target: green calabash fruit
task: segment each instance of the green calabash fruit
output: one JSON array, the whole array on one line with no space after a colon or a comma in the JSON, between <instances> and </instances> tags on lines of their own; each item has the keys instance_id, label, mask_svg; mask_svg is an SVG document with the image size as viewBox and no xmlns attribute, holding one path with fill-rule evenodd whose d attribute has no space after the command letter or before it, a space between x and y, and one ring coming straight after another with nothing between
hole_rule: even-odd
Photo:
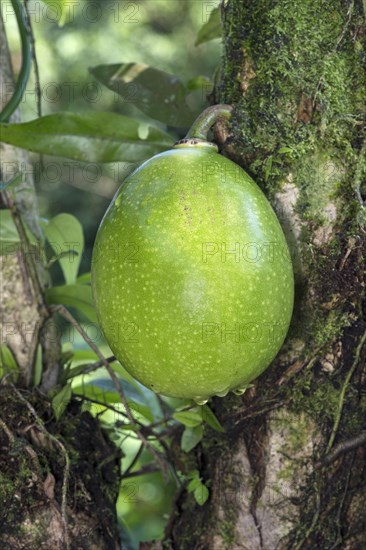
<instances>
[{"instance_id":1,"label":"green calabash fruit","mask_svg":"<svg viewBox=\"0 0 366 550\"><path fill-rule=\"evenodd\" d=\"M268 367L284 341L292 315L294 287L292 266L285 238L277 218L265 196L253 180L237 165L218 153L216 147L206 141L185 140L174 148L151 158L134 171L122 184L105 215L96 237L92 266L92 288L100 324L111 350L131 374L148 388L168 396L194 399L201 404L214 395L224 396L229 390L239 393Z\"/></svg>"}]
</instances>

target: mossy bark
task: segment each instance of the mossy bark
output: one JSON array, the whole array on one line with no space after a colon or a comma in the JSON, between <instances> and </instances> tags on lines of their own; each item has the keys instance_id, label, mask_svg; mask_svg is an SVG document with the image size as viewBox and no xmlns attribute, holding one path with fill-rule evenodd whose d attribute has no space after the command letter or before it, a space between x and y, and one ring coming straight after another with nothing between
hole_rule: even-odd
<instances>
[{"instance_id":1,"label":"mossy bark","mask_svg":"<svg viewBox=\"0 0 366 550\"><path fill-rule=\"evenodd\" d=\"M0 254L0 287L1 305L0 344L5 345L10 349L19 367L19 376L23 385L28 386L33 382L33 370L37 348L37 342L43 319L37 299L37 291L34 280L29 273L29 255L33 254L34 259L37 246L32 249L25 243L21 246L12 242L6 243L2 242ZM38 220L38 213L31 168L27 153L0 142L1 163L0 170L1 180L6 182L18 174L22 173L21 182L16 185L16 205L23 218L25 224L32 233L35 239L40 239L41 235ZM10 92L14 87L14 80L3 21L0 14L0 109L2 110L10 98ZM3 211L7 206L7 201L5 195L0 193L0 207ZM12 116L12 121L19 121L19 113L17 110ZM41 273L41 265L39 260L35 262Z\"/></svg>"},{"instance_id":2,"label":"mossy bark","mask_svg":"<svg viewBox=\"0 0 366 550\"><path fill-rule=\"evenodd\" d=\"M72 402L60 422L55 422L50 402L36 393L20 392L12 387L0 385L0 399L3 404L0 420L0 443L1 447L0 462L0 547L15 550L35 550L39 548L62 550L77 548L81 550L119 550L119 535L116 523L115 505L119 488L119 457L115 448L102 432L97 421L89 413L80 411L80 403ZM37 411L36 417L33 410Z\"/></svg>"},{"instance_id":3,"label":"mossy bark","mask_svg":"<svg viewBox=\"0 0 366 550\"><path fill-rule=\"evenodd\" d=\"M182 493L166 534L166 546L180 550L345 548L355 550L366 546L366 452L364 432L366 423L365 265L366 239L365 223L366 167L366 7L363 1L277 0L231 0L222 4L224 52L220 82L215 91L215 102L232 104L235 108L229 137L220 132L223 151L251 174L273 205L283 226L291 249L296 281L296 303L291 327L283 348L270 367L244 396L213 400L214 407L226 430L224 435L209 433L196 453L196 466L206 481L210 481L211 499L200 508L187 493Z\"/></svg>"},{"instance_id":4,"label":"mossy bark","mask_svg":"<svg viewBox=\"0 0 366 550\"><path fill-rule=\"evenodd\" d=\"M115 505L119 488L119 461L116 449L100 430L97 420L80 410L80 405L73 402L69 405L60 422L55 422L50 399L38 389L31 390L34 384L34 369L37 351L42 348L43 370L41 390L45 392L57 381L61 345L53 332L54 326L43 297L47 277L42 254L42 236L38 221L37 201L27 153L0 143L1 160L0 173L2 181L7 181L17 174L22 174L21 181L8 193L0 193L0 215L5 215L5 210L11 208L18 229L32 233L36 243L31 245L21 238L21 245L4 244L0 253L0 343L1 347L0 416L0 548L16 550L56 549L116 550L120 547ZM9 98L4 94L14 82L3 22L0 14L0 90L0 110ZM13 362L9 357L13 357L18 368L9 372ZM19 112L12 116L12 121L19 121Z\"/></svg>"}]
</instances>

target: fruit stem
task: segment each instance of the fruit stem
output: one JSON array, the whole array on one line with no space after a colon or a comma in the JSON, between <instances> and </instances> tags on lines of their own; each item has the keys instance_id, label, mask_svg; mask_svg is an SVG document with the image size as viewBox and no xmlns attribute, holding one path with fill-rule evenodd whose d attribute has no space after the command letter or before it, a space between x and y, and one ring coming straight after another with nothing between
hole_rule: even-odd
<instances>
[{"instance_id":1,"label":"fruit stem","mask_svg":"<svg viewBox=\"0 0 366 550\"><path fill-rule=\"evenodd\" d=\"M224 104L219 104L207 108L199 115L193 123L185 139L195 138L199 139L208 140L208 133L214 124L219 120L227 120L230 118L234 108L230 105Z\"/></svg>"}]
</instances>

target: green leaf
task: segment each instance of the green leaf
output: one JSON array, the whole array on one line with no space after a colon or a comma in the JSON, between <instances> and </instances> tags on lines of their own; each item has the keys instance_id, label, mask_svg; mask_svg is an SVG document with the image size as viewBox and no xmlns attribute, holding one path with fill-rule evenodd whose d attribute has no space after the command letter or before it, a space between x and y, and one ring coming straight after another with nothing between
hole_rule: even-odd
<instances>
[{"instance_id":1,"label":"green leaf","mask_svg":"<svg viewBox=\"0 0 366 550\"><path fill-rule=\"evenodd\" d=\"M65 285L48 288L45 293L46 300L48 304L60 304L78 309L91 321L96 324L97 320L92 297L91 287L87 285L81 285L75 284L73 285Z\"/></svg>"},{"instance_id":2,"label":"green leaf","mask_svg":"<svg viewBox=\"0 0 366 550\"><path fill-rule=\"evenodd\" d=\"M133 162L143 160L170 147L174 141L169 135L157 128L149 126L144 139L140 135L140 123L132 118L108 112L89 112L80 114L64 112L45 116L29 122L18 124L0 124L0 129L3 142L43 154L61 156L85 162L107 162L122 161Z\"/></svg>"},{"instance_id":3,"label":"green leaf","mask_svg":"<svg viewBox=\"0 0 366 550\"><path fill-rule=\"evenodd\" d=\"M290 153L288 154L293 153L293 149L290 147L283 147L278 150L278 154L279 153L283 154Z\"/></svg>"},{"instance_id":4,"label":"green leaf","mask_svg":"<svg viewBox=\"0 0 366 550\"><path fill-rule=\"evenodd\" d=\"M119 378L121 384L124 392L127 398L137 404L144 405L146 404L144 397L133 385L123 379ZM113 380L107 374L106 377L98 377L84 383L84 387L87 385L91 385L96 386L101 389L112 392L116 390Z\"/></svg>"},{"instance_id":5,"label":"green leaf","mask_svg":"<svg viewBox=\"0 0 366 550\"><path fill-rule=\"evenodd\" d=\"M147 405L142 405L138 403L128 400L129 408L138 413L148 420L149 422L153 422L154 421L154 417L149 408Z\"/></svg>"},{"instance_id":6,"label":"green leaf","mask_svg":"<svg viewBox=\"0 0 366 550\"><path fill-rule=\"evenodd\" d=\"M189 483L187 487L188 492L194 492L201 484L201 480L198 478L193 478Z\"/></svg>"},{"instance_id":7,"label":"green leaf","mask_svg":"<svg viewBox=\"0 0 366 550\"><path fill-rule=\"evenodd\" d=\"M188 427L194 427L199 425L202 424L202 418L201 414L196 412L190 411L184 411L180 412L176 412L173 414L173 418Z\"/></svg>"},{"instance_id":8,"label":"green leaf","mask_svg":"<svg viewBox=\"0 0 366 550\"><path fill-rule=\"evenodd\" d=\"M47 240L58 258L59 263L61 268L67 285L75 283L81 260L84 246L84 239L82 227L78 219L67 213L63 213L56 216L49 221L42 223Z\"/></svg>"},{"instance_id":9,"label":"green leaf","mask_svg":"<svg viewBox=\"0 0 366 550\"><path fill-rule=\"evenodd\" d=\"M201 407L202 419L215 430L219 432L225 432L224 428L222 426L213 411L206 405L205 405Z\"/></svg>"},{"instance_id":10,"label":"green leaf","mask_svg":"<svg viewBox=\"0 0 366 550\"><path fill-rule=\"evenodd\" d=\"M10 348L5 344L0 345L0 378L3 376L11 373L12 382L16 382L18 377L19 369L15 358Z\"/></svg>"},{"instance_id":11,"label":"green leaf","mask_svg":"<svg viewBox=\"0 0 366 550\"><path fill-rule=\"evenodd\" d=\"M0 255L3 256L15 254L16 251L20 249L21 244L19 234L13 220L10 210L4 209L0 211ZM25 246L29 244L31 249L26 252L33 253L34 251L35 258L40 252L36 239L27 227L25 227L28 243L23 243Z\"/></svg>"},{"instance_id":12,"label":"green leaf","mask_svg":"<svg viewBox=\"0 0 366 550\"><path fill-rule=\"evenodd\" d=\"M100 65L89 69L90 73L105 86L119 94L125 102L136 107L145 114L152 118L170 126L185 127L194 119L197 113L192 112L186 103L186 96L187 92L183 84L176 76L144 64L132 63L122 63L109 65Z\"/></svg>"},{"instance_id":13,"label":"green leaf","mask_svg":"<svg viewBox=\"0 0 366 550\"><path fill-rule=\"evenodd\" d=\"M106 391L93 384L84 384L73 387L73 391L75 395L79 395L94 400L107 404L119 403L120 399L119 394L115 391Z\"/></svg>"},{"instance_id":14,"label":"green leaf","mask_svg":"<svg viewBox=\"0 0 366 550\"><path fill-rule=\"evenodd\" d=\"M209 17L208 21L203 25L199 31L195 44L196 47L201 44L222 36L222 32L220 12L218 7L212 10Z\"/></svg>"},{"instance_id":15,"label":"green leaf","mask_svg":"<svg viewBox=\"0 0 366 550\"><path fill-rule=\"evenodd\" d=\"M201 482L200 486L195 489L193 493L196 501L200 506L204 505L207 500L209 496L209 491L207 487L203 484Z\"/></svg>"},{"instance_id":16,"label":"green leaf","mask_svg":"<svg viewBox=\"0 0 366 550\"><path fill-rule=\"evenodd\" d=\"M201 425L194 427L186 427L182 435L181 442L181 447L183 451L187 453L191 451L202 439L203 435L203 429Z\"/></svg>"},{"instance_id":17,"label":"green leaf","mask_svg":"<svg viewBox=\"0 0 366 550\"><path fill-rule=\"evenodd\" d=\"M82 274L78 277L76 282L79 284L91 284L91 274L90 272Z\"/></svg>"},{"instance_id":18,"label":"green leaf","mask_svg":"<svg viewBox=\"0 0 366 550\"><path fill-rule=\"evenodd\" d=\"M20 237L13 220L10 210L6 209L2 209L0 212L0 255L14 255L21 247ZM26 252L30 254L33 253L35 258L38 258L42 251L38 245L35 237L26 226L25 230L28 242L22 244L26 247Z\"/></svg>"},{"instance_id":19,"label":"green leaf","mask_svg":"<svg viewBox=\"0 0 366 550\"><path fill-rule=\"evenodd\" d=\"M60 392L56 394L52 400L52 407L55 414L56 420L60 419L67 406L71 399L72 393L72 389L69 383L62 388Z\"/></svg>"},{"instance_id":20,"label":"green leaf","mask_svg":"<svg viewBox=\"0 0 366 550\"><path fill-rule=\"evenodd\" d=\"M0 182L0 191L2 191L5 189L9 190L12 187L16 185L22 181L22 175L23 174L19 173L12 178L6 182Z\"/></svg>"},{"instance_id":21,"label":"green leaf","mask_svg":"<svg viewBox=\"0 0 366 550\"><path fill-rule=\"evenodd\" d=\"M114 383L107 374L105 377L99 376L88 381L73 385L74 393L79 395L83 395L92 399L96 399L101 400L102 396L103 401L120 402L120 397L116 390ZM127 398L130 408L137 413L141 415L150 422L153 422L155 418L152 409L153 404L148 401L143 394L140 393L139 389L135 387L127 381L119 377L124 393Z\"/></svg>"},{"instance_id":22,"label":"green leaf","mask_svg":"<svg viewBox=\"0 0 366 550\"><path fill-rule=\"evenodd\" d=\"M135 432L139 430L139 426L136 424L123 424L118 426L118 429L124 431L133 431Z\"/></svg>"},{"instance_id":23,"label":"green leaf","mask_svg":"<svg viewBox=\"0 0 366 550\"><path fill-rule=\"evenodd\" d=\"M103 403L120 403L120 397L116 389L113 381L108 377L99 377L88 381L79 383L73 384L73 390L75 395L82 395L87 398L97 400ZM150 422L154 422L154 416L151 411L148 403L146 403L143 396L128 382L120 378L120 380L124 393L127 398L128 404L131 410L142 416Z\"/></svg>"},{"instance_id":24,"label":"green leaf","mask_svg":"<svg viewBox=\"0 0 366 550\"><path fill-rule=\"evenodd\" d=\"M75 363L81 361L88 361L89 363L98 361L99 360L95 352L89 349L74 349L71 351L68 350L64 353L71 353L73 363Z\"/></svg>"},{"instance_id":25,"label":"green leaf","mask_svg":"<svg viewBox=\"0 0 366 550\"><path fill-rule=\"evenodd\" d=\"M34 387L38 386L41 382L43 370L42 355L42 346L38 344L37 348L33 378L33 385Z\"/></svg>"}]
</instances>

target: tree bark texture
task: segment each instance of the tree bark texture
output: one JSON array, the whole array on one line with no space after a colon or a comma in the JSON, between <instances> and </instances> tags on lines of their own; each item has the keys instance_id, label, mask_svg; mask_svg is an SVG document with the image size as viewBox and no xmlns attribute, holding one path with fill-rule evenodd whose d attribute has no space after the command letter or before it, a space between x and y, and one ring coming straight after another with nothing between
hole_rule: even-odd
<instances>
[{"instance_id":1,"label":"tree bark texture","mask_svg":"<svg viewBox=\"0 0 366 550\"><path fill-rule=\"evenodd\" d=\"M33 250L24 242L21 247L17 243L9 242L9 244L3 244L0 256L0 310L1 314L0 327L0 344L8 346L15 358L20 370L20 377L22 385L29 386L33 381L33 371L37 348L38 337L43 321L43 316L40 310L35 279L30 273L30 262L37 252L37 245ZM22 172L21 182L15 186L16 194L15 205L23 220L24 226L31 231L36 240L40 241L41 234L38 222L39 218L32 174L32 169L26 152L1 142L0 147L1 160L0 169L1 180L5 182ZM0 13L0 110L6 105L14 88L14 79L3 20ZM5 215L5 208L9 205L3 192L0 204L0 214ZM17 110L12 117L12 123L21 120ZM40 275L41 265L39 260L34 263Z\"/></svg>"},{"instance_id":2,"label":"tree bark texture","mask_svg":"<svg viewBox=\"0 0 366 550\"><path fill-rule=\"evenodd\" d=\"M229 0L222 4L224 53L220 80L215 91L214 101L236 106L229 136L219 131L224 153L246 169L266 194L281 221L291 250L296 286L295 308L289 334L282 349L269 368L242 397L214 398L213 405L226 430L226 434L208 433L186 469L197 468L210 487L210 500L201 508L187 492L181 492L166 532L166 544L178 550L336 549L358 550L366 546L366 306L365 299L366 91L366 7L363 1L279 0Z\"/></svg>"},{"instance_id":3,"label":"tree bark texture","mask_svg":"<svg viewBox=\"0 0 366 550\"><path fill-rule=\"evenodd\" d=\"M115 505L119 488L119 463L117 450L100 429L98 422L87 412L82 412L80 403L71 402L59 423L55 421L49 396L34 387L34 369L37 353L41 348L43 361L42 391L48 390L57 383L60 354L60 344L54 333L55 326L44 302L43 291L48 282L42 251L43 243L31 168L27 153L1 143L1 179L5 182L18 173L22 174L21 182L8 192L0 193L0 215L5 217L11 209L15 229L19 232L21 245L5 244L0 254L0 333L1 357L5 372L0 385L0 548L15 550L50 550L116 550L120 547ZM0 14L1 57L0 72L0 110L7 103L14 81L3 21ZM8 355L3 353L4 346L10 351L19 368L15 376L6 373ZM12 116L12 122L19 121L19 111Z\"/></svg>"}]
</instances>

